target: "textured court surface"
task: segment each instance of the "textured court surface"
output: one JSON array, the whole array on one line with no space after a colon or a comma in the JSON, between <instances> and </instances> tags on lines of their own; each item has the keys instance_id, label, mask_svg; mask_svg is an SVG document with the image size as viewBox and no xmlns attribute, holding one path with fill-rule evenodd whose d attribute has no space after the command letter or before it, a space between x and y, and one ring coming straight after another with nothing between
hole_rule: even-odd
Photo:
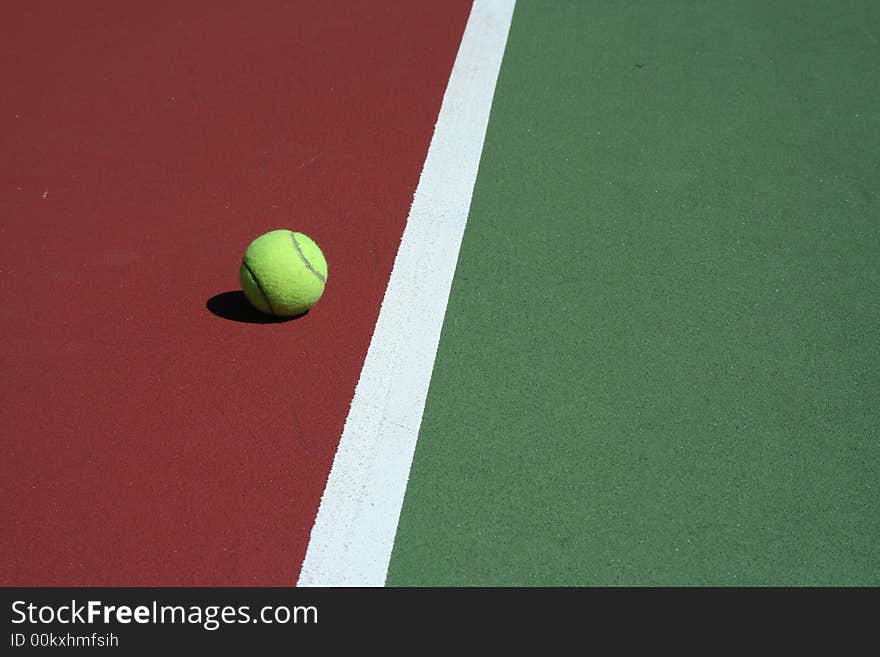
<instances>
[{"instance_id":1,"label":"textured court surface","mask_svg":"<svg viewBox=\"0 0 880 657\"><path fill-rule=\"evenodd\" d=\"M0 582L12 585L294 585L360 369L471 3L274 2L53 2L4 3L0 12L0 76L7 82L0 103L0 267L5 283L0 291L0 424L3 434L0 482L2 513ZM253 237L273 228L294 228L315 237L330 262L330 280L320 307L294 323L256 323L237 290L242 253Z\"/></svg>"},{"instance_id":2,"label":"textured court surface","mask_svg":"<svg viewBox=\"0 0 880 657\"><path fill-rule=\"evenodd\" d=\"M880 584L880 257L880 84L880 5L866 0L520 2L514 13L388 573L389 585L695 585ZM39 0L0 7L0 275L0 506L0 585L291 585L296 582L373 332L471 6L471 2L257 2L64 3ZM236 279L244 248L254 237L276 227L314 236L330 263L326 294L314 311L295 321L267 322L245 305ZM403 346L417 338L401 323L388 342Z\"/></svg>"},{"instance_id":3,"label":"textured court surface","mask_svg":"<svg viewBox=\"0 0 880 657\"><path fill-rule=\"evenodd\" d=\"M389 575L390 584L880 584L880 404L880 221L880 88L877 79L880 9L872 2L582 2L558 3L519 2L512 26Z\"/></svg>"}]
</instances>

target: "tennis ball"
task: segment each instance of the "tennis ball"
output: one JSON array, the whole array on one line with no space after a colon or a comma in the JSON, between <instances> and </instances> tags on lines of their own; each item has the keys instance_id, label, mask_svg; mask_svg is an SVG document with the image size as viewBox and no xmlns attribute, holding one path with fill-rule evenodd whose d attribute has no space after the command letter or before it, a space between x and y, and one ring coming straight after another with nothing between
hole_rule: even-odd
<instances>
[{"instance_id":1,"label":"tennis ball","mask_svg":"<svg viewBox=\"0 0 880 657\"><path fill-rule=\"evenodd\" d=\"M322 296L328 274L327 264L322 251L312 239L302 233L282 229L268 232L256 238L248 247L244 255L239 275L245 297L258 310L269 315L288 317L301 315L311 308Z\"/></svg>"}]
</instances>

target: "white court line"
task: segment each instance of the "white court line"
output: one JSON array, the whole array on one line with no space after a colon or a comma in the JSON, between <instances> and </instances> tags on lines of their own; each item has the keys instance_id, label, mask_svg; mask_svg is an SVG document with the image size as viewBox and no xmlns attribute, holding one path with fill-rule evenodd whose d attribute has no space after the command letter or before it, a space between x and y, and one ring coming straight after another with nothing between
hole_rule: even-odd
<instances>
[{"instance_id":1,"label":"white court line","mask_svg":"<svg viewBox=\"0 0 880 657\"><path fill-rule=\"evenodd\" d=\"M468 216L495 88L516 0L475 0L465 29L440 110L436 126L371 341L311 535L297 586L384 586L462 237Z\"/></svg>"}]
</instances>

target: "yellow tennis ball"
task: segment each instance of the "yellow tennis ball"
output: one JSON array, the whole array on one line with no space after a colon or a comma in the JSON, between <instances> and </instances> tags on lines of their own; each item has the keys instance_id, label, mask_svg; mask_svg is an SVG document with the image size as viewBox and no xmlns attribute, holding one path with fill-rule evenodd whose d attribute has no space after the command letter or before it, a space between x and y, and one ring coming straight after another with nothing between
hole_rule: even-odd
<instances>
[{"instance_id":1,"label":"yellow tennis ball","mask_svg":"<svg viewBox=\"0 0 880 657\"><path fill-rule=\"evenodd\" d=\"M289 317L303 314L317 302L323 294L328 272L326 260L321 250L315 242L305 234L283 229L268 232L256 238L249 246L245 252L240 270L240 280L246 298L258 310L269 315Z\"/></svg>"}]
</instances>

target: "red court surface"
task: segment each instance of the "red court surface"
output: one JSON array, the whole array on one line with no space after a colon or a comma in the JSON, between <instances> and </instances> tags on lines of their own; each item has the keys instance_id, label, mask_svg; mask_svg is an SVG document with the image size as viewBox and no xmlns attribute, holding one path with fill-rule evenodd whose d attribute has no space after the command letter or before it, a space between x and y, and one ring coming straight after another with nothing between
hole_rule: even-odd
<instances>
[{"instance_id":1,"label":"red court surface","mask_svg":"<svg viewBox=\"0 0 880 657\"><path fill-rule=\"evenodd\" d=\"M12 2L0 9L0 72L6 88L0 103L0 272L0 370L3 526L0 583L9 586L294 585L314 518L354 390L470 6L469 2L201 2L123 3L94 0L85 2ZM292 322L260 323L242 308L236 272L248 241L274 227L309 233L322 247L330 266L325 296L309 314Z\"/></svg>"}]
</instances>

